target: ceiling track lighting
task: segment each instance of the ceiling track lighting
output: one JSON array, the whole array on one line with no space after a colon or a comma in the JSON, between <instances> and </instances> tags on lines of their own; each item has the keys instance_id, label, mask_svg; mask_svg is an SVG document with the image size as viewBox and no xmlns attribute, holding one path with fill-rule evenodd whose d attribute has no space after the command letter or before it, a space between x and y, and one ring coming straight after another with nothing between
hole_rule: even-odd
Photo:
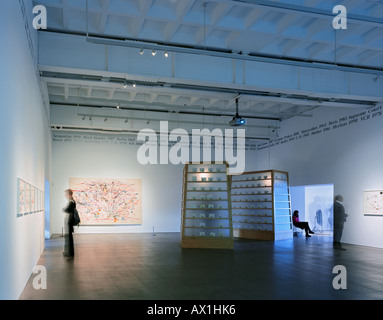
<instances>
[{"instance_id":1,"label":"ceiling track lighting","mask_svg":"<svg viewBox=\"0 0 383 320\"><path fill-rule=\"evenodd\" d=\"M167 58L169 57L169 52L167 51L164 52L164 57ZM154 48L151 53L153 55L151 56L156 56L157 52ZM139 52L141 54L139 55L144 55L144 51L145 52L143 48L141 48Z\"/></svg>"}]
</instances>

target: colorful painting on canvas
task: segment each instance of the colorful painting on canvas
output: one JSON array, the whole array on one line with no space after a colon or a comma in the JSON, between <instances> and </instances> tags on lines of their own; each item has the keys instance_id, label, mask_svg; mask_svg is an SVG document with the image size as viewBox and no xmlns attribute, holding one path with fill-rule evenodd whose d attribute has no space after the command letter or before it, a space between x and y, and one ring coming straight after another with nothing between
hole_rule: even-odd
<instances>
[{"instance_id":1,"label":"colorful painting on canvas","mask_svg":"<svg viewBox=\"0 0 383 320\"><path fill-rule=\"evenodd\" d=\"M100 178L70 178L70 187L74 192L74 198L77 204L77 208L81 219L81 225L136 225L142 223L142 183L140 179L122 179Z\"/></svg>"}]
</instances>

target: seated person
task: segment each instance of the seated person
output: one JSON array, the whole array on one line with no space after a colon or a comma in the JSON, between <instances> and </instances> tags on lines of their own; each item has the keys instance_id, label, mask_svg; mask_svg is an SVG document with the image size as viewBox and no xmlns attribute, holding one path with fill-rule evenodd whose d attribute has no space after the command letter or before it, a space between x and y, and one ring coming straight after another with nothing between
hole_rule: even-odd
<instances>
[{"instance_id":1,"label":"seated person","mask_svg":"<svg viewBox=\"0 0 383 320\"><path fill-rule=\"evenodd\" d=\"M314 233L310 228L308 222L300 222L299 219L299 211L297 210L295 210L293 214L293 224L294 226L303 230L304 228L306 235L306 237L311 237L310 234L314 234Z\"/></svg>"}]
</instances>

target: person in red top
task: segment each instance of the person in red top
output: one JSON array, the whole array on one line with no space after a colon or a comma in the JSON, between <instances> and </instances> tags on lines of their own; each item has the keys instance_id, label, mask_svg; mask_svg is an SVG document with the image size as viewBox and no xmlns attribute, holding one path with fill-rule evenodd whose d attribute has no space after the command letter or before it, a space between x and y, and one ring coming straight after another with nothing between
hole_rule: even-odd
<instances>
[{"instance_id":1,"label":"person in red top","mask_svg":"<svg viewBox=\"0 0 383 320\"><path fill-rule=\"evenodd\" d=\"M310 228L308 222L303 222L299 221L299 211L297 210L295 210L293 214L293 224L294 226L303 230L304 228L306 235L306 237L311 237L310 234L314 234L314 233Z\"/></svg>"}]
</instances>

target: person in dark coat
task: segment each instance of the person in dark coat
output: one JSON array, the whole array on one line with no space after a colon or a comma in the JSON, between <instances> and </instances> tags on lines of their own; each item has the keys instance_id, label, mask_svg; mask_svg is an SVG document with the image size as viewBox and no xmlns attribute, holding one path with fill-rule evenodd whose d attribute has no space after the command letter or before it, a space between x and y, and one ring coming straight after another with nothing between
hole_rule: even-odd
<instances>
[{"instance_id":1,"label":"person in dark coat","mask_svg":"<svg viewBox=\"0 0 383 320\"><path fill-rule=\"evenodd\" d=\"M344 249L342 248L341 247L341 240L343 232L344 224L346 221L347 216L348 218L348 214L346 214L345 209L343 203L344 199L342 195L338 195L335 197L334 206L334 228L333 239L334 247L337 248Z\"/></svg>"},{"instance_id":2,"label":"person in dark coat","mask_svg":"<svg viewBox=\"0 0 383 320\"><path fill-rule=\"evenodd\" d=\"M64 230L65 242L63 256L66 257L74 257L74 247L73 234L74 230L73 223L74 212L76 208L76 203L73 198L73 190L69 189L65 191L65 197L68 201L67 205L63 209L64 215Z\"/></svg>"}]
</instances>

